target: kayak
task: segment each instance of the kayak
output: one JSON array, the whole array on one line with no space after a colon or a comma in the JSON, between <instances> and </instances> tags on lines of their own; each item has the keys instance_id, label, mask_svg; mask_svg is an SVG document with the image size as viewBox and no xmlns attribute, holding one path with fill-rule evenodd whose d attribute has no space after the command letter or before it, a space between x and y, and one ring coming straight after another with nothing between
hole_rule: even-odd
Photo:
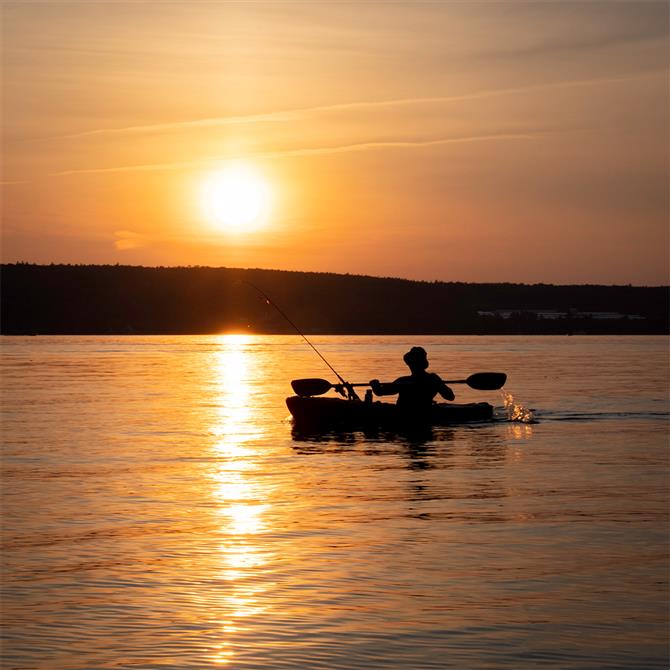
<instances>
[{"instance_id":1,"label":"kayak","mask_svg":"<svg viewBox=\"0 0 670 670\"><path fill-rule=\"evenodd\" d=\"M401 414L395 404L377 401L373 402L329 397L313 397L291 396L285 400L296 427L322 430L333 429L341 429L348 430L378 428L386 429L416 425L411 416ZM440 426L493 420L493 406L485 402L463 404L453 403L433 403L427 422L422 420L421 425Z\"/></svg>"}]
</instances>

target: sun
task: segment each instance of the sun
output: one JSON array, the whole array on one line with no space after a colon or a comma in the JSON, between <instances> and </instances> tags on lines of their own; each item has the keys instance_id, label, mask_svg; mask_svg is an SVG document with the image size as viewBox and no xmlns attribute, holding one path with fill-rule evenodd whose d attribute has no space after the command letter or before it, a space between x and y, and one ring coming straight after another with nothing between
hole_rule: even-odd
<instances>
[{"instance_id":1,"label":"sun","mask_svg":"<svg viewBox=\"0 0 670 670\"><path fill-rule=\"evenodd\" d=\"M272 197L270 185L260 171L250 165L242 164L236 164L227 166L208 175L201 186L200 203L205 219L212 225L224 231L239 233L255 230L266 224L271 205Z\"/></svg>"}]
</instances>

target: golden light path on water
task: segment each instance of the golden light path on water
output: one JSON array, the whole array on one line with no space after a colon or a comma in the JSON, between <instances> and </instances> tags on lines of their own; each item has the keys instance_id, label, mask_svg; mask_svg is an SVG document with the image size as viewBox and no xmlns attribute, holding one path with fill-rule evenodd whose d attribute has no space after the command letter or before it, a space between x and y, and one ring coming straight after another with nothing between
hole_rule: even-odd
<instances>
[{"instance_id":1,"label":"golden light path on water","mask_svg":"<svg viewBox=\"0 0 670 670\"><path fill-rule=\"evenodd\" d=\"M213 371L216 394L216 422L211 431L216 439L213 449L215 453L217 466L210 475L214 485L211 493L219 507L223 540L220 545L220 578L229 585L220 607L226 616L221 620L222 641L212 657L213 662L222 665L232 663L236 652L226 638L244 630L243 620L262 613L265 608L260 602L269 585L268 580L253 579L268 561L253 538L267 529L263 516L267 509L258 480L252 477L258 466L247 443L259 437L260 426L250 420L252 411L252 394L249 378L250 357L247 350L251 337L246 335L230 334L221 336L221 349L216 353Z\"/></svg>"}]
</instances>

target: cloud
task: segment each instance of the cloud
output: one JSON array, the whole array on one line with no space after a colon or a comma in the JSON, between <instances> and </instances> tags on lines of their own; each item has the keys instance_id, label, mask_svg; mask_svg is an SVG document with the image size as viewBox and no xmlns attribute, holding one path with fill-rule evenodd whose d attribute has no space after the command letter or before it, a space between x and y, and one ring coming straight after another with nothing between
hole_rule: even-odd
<instances>
[{"instance_id":1,"label":"cloud","mask_svg":"<svg viewBox=\"0 0 670 670\"><path fill-rule=\"evenodd\" d=\"M262 155L266 157L301 156L320 155L389 148L407 149L454 144L489 141L530 140L535 139L540 135L527 133L511 134L496 134L473 136L467 136L455 138L443 138L421 141L382 141L351 144L332 147L324 147L289 150L278 152L272 152Z\"/></svg>"},{"instance_id":2,"label":"cloud","mask_svg":"<svg viewBox=\"0 0 670 670\"><path fill-rule=\"evenodd\" d=\"M471 57L478 60L519 59L568 55L572 57L578 54L582 57L589 52L596 57L605 57L601 50L610 49L624 50L645 43L658 43L662 46L663 62L667 64L667 41L669 29L669 6L667 0L627 1L615 2L527 2L495 3L486 16L499 27L499 34L486 46L479 44L480 48L472 53ZM477 9L471 11L472 18ZM638 65L644 66L641 60Z\"/></svg>"},{"instance_id":3,"label":"cloud","mask_svg":"<svg viewBox=\"0 0 670 670\"><path fill-rule=\"evenodd\" d=\"M114 234L117 239L115 240L114 245L117 250L127 250L140 248L149 246L150 242L149 238L143 235L130 231L116 231Z\"/></svg>"},{"instance_id":4,"label":"cloud","mask_svg":"<svg viewBox=\"0 0 670 670\"><path fill-rule=\"evenodd\" d=\"M299 121L317 114L334 112L431 104L444 104L545 90L629 81L651 73L619 77L611 77L553 82L511 88L483 90L461 95L400 98L377 101L361 101L314 106L246 115L237 115L119 127L101 128L55 137L47 139L74 139L98 136L131 135L157 133L229 125L269 122L280 122Z\"/></svg>"},{"instance_id":5,"label":"cloud","mask_svg":"<svg viewBox=\"0 0 670 670\"><path fill-rule=\"evenodd\" d=\"M65 176L79 174L119 172L134 172L157 171L187 169L224 161L243 158L273 158L311 156L385 149L417 149L434 146L492 141L510 141L533 140L547 134L538 132L534 133L507 133L432 139L419 141L412 141L396 140L367 142L333 146L254 152L238 156L218 157L185 162L174 162L76 169L60 171L52 174L52 176Z\"/></svg>"}]
</instances>

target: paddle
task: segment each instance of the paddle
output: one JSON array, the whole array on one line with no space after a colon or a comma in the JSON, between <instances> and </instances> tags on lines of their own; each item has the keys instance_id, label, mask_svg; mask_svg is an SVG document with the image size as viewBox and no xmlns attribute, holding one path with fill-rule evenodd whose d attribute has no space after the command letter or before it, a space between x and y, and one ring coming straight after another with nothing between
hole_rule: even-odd
<instances>
[{"instance_id":1,"label":"paddle","mask_svg":"<svg viewBox=\"0 0 670 670\"><path fill-rule=\"evenodd\" d=\"M470 375L467 379L461 380L445 380L445 384L466 384L470 387L477 390L496 390L502 388L506 381L506 374L497 372L480 372ZM321 395L332 389L338 389L342 384L333 384L324 379L314 378L308 378L306 379L299 379L291 381L291 386L297 395L305 397ZM354 383L349 385L353 387L360 386L369 386L369 383Z\"/></svg>"}]
</instances>

